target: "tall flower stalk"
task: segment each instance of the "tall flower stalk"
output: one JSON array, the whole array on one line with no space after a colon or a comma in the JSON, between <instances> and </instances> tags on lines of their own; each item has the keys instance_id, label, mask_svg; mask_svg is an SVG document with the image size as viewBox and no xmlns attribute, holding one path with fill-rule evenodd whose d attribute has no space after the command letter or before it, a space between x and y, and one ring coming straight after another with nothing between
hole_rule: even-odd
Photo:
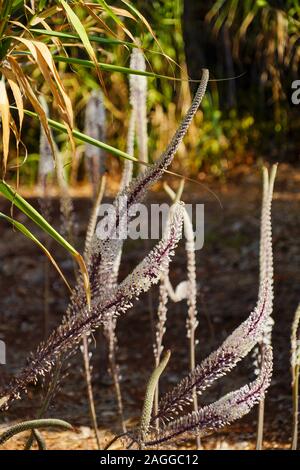
<instances>
[{"instance_id":1,"label":"tall flower stalk","mask_svg":"<svg viewBox=\"0 0 300 470\"><path fill-rule=\"evenodd\" d=\"M291 360L292 382L293 411L293 422L292 441L291 450L297 450L298 443L298 439L299 403L299 382L300 360L300 327L299 329L300 321L300 303L295 313L295 314L292 326L291 335Z\"/></svg>"},{"instance_id":2,"label":"tall flower stalk","mask_svg":"<svg viewBox=\"0 0 300 470\"><path fill-rule=\"evenodd\" d=\"M260 367L258 377L252 382L237 390L226 395L214 403L200 408L196 411L184 413L193 401L194 390L200 395L219 378L233 369L257 344L261 342L269 328L273 305L273 263L271 217L272 194L276 168L273 167L269 181L268 191L264 193L263 199L268 194L263 205L262 214L261 261L262 272L257 304L255 308L246 320L238 327L234 331L215 352L211 353L201 364L197 366L169 392L160 399L158 413L152 416L147 431L144 430L144 446L152 446L161 444L174 439L190 437L194 435L201 437L237 420L246 414L258 403L263 399L271 380L273 362L272 347L268 342L264 340L260 361ZM154 427L158 417L160 421L160 426L158 430ZM264 170L264 179L269 174Z\"/></svg>"},{"instance_id":3,"label":"tall flower stalk","mask_svg":"<svg viewBox=\"0 0 300 470\"><path fill-rule=\"evenodd\" d=\"M267 347L264 353L261 371L257 379L251 383L233 392L229 393L213 404L202 407L196 412L194 411L183 416L175 419L161 427L158 433L147 434L144 444L146 446L156 446L163 443L177 439L188 439L196 434L203 437L241 418L249 412L261 399L269 386L272 372L272 351L271 347Z\"/></svg>"}]
</instances>

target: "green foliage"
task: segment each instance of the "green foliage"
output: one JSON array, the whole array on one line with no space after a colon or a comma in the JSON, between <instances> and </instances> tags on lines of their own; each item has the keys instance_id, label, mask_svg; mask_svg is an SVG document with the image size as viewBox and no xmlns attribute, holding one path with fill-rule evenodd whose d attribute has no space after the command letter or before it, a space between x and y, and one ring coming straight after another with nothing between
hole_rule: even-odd
<instances>
[{"instance_id":1,"label":"green foliage","mask_svg":"<svg viewBox=\"0 0 300 470\"><path fill-rule=\"evenodd\" d=\"M108 143L116 149L113 154L124 152L129 114L128 93L129 56L131 48L141 45L146 57L148 82L149 148L150 158L156 159L166 142L166 131L172 132L190 102L193 83L188 84L188 74L197 79L187 51L191 46L201 54L192 58L199 70L207 65L215 79L229 78L226 62L229 58L233 64L233 75L245 73L244 77L231 81L211 82L210 93L204 103L205 119L200 111L176 159L177 171L210 172L220 177L237 163L252 162L255 154L278 154L291 151L292 143L288 136L299 119L290 103L289 94L292 79L297 78L300 57L298 42L300 18L299 0L276 1L266 0L217 0L196 6L200 23L190 24L185 11L193 2L186 0L123 1L113 2L99 0L92 2L35 2L36 14L32 19L28 12L24 15L24 1L13 1L11 13L15 19L27 25L36 40L44 42L51 51L60 75L72 103L76 127L82 129L83 109L91 90L100 86L106 91L106 104L112 123L108 131ZM37 150L35 146L39 129L38 123L30 121L31 130L23 137L29 151L28 163L21 170L21 182L32 183L35 177L34 156ZM37 69L32 74L38 89L52 101L51 91ZM60 3L65 10L44 17L49 29L45 29L36 17ZM59 122L59 108L54 100L49 116ZM59 138L61 148L68 150L70 131L68 136ZM32 66L28 67L26 51L22 48L24 71L32 72ZM233 102L228 105L227 98L229 87L235 89ZM229 49L224 52L224 30L229 34ZM200 40L193 39L197 46L191 43L195 29L201 30ZM13 26L9 34L21 34L20 28ZM16 162L16 150L12 148L10 160ZM3 54L7 51L4 39L1 43ZM122 16L115 7L128 11ZM206 56L211 56L212 64L207 63ZM10 171L9 176L15 178L15 171ZM3 23L3 34L8 25ZM20 50L17 58L22 58Z\"/></svg>"}]
</instances>

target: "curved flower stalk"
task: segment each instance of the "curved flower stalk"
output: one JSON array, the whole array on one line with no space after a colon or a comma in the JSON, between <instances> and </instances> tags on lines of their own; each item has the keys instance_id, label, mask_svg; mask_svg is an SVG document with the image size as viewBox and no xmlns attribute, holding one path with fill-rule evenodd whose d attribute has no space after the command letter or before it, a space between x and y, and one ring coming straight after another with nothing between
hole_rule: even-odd
<instances>
[{"instance_id":1,"label":"curved flower stalk","mask_svg":"<svg viewBox=\"0 0 300 470\"><path fill-rule=\"evenodd\" d=\"M142 291L147 291L151 285L158 281L180 237L182 225L182 207L177 204L174 209L167 238L163 239L131 274L117 288L107 290L103 296L98 296L105 279L98 277L99 269L103 270L103 264L105 243L98 244L96 237L94 239L89 267L89 274L92 294L91 309L88 308L82 282L74 289L70 306L62 323L50 336L46 342L41 344L34 355L28 359L28 364L0 393L0 409L6 409L14 399L20 398L20 394L26 391L29 383L36 383L39 377L50 371L62 353L72 351L77 346L84 334L88 334L111 318L123 313L131 307L133 299L138 297ZM150 186L161 177L165 169L170 165L175 153L187 130L191 121L201 102L205 92L209 76L208 71L204 69L202 79L192 104L167 149L155 164L149 168L126 188L120 194L115 205L119 204L121 195L127 196L127 208L122 212L126 214L128 209L142 197ZM118 217L116 223L117 229L122 219ZM110 267L108 258L107 272Z\"/></svg>"},{"instance_id":2,"label":"curved flower stalk","mask_svg":"<svg viewBox=\"0 0 300 470\"><path fill-rule=\"evenodd\" d=\"M183 300L187 299L188 285L188 281L182 281L177 285L175 291L171 283L169 277L166 281L167 292L170 299L171 300L175 303L177 303Z\"/></svg>"},{"instance_id":3,"label":"curved flower stalk","mask_svg":"<svg viewBox=\"0 0 300 470\"><path fill-rule=\"evenodd\" d=\"M134 156L134 145L135 133L137 133L137 140L139 155L139 159L141 162L148 163L148 148L147 125L146 107L147 93L147 78L139 75L130 75L129 80L130 89L129 98L131 108L128 131L127 138L127 153L132 156ZM145 70L145 61L143 53L138 49L133 49L130 59L130 68L137 70ZM129 160L125 160L123 173L120 187L122 192L132 179L133 163ZM143 170L144 168L141 164L140 169Z\"/></svg>"},{"instance_id":4,"label":"curved flower stalk","mask_svg":"<svg viewBox=\"0 0 300 470\"><path fill-rule=\"evenodd\" d=\"M167 365L171 355L170 349L165 354L163 358L159 361L149 379L146 390L143 408L139 428L139 444L142 448L146 438L150 424L154 398L155 392L158 388L158 385L160 377Z\"/></svg>"},{"instance_id":5,"label":"curved flower stalk","mask_svg":"<svg viewBox=\"0 0 300 470\"><path fill-rule=\"evenodd\" d=\"M126 231L126 225L131 205L139 201L146 191L163 173L172 160L179 144L182 140L195 113L204 95L208 79L208 71L205 69L199 88L192 105L185 118L171 142L167 150L161 157L158 162L153 165L143 174L130 183L132 176L132 162L126 161L119 193L114 203L117 215L112 224L117 233L122 234ZM106 292L116 287L123 246L123 238L115 239L112 233L102 240L96 239L91 251L93 258L99 260L94 276L102 280L101 284L97 284L93 294L103 298ZM127 151L131 156L134 151L134 132L139 109L146 98L146 89L143 78L135 76L130 83L130 100L132 108L128 132ZM124 430L123 410L119 380L118 366L116 360L117 338L115 333L116 325L116 319L110 318L104 326L104 332L108 342L111 373L114 381L119 410ZM137 68L142 66L139 53L134 53L131 58ZM103 226L110 220L109 215L99 223ZM138 144L141 145L140 140L138 135Z\"/></svg>"},{"instance_id":6,"label":"curved flower stalk","mask_svg":"<svg viewBox=\"0 0 300 470\"><path fill-rule=\"evenodd\" d=\"M169 265L165 273L161 278L160 282L159 297L159 302L157 314L157 320L155 334L154 354L155 362L155 367L158 367L164 347L163 344L163 338L166 330L167 310L168 297L175 302L182 300L182 298L187 298L187 282L180 283L179 288L174 292L169 279ZM166 185L172 192L172 199L174 204L179 201L182 195L184 184L184 180L182 180L176 195L165 183L164 186L166 189ZM159 390L159 384L157 383L154 400L154 414L158 414ZM157 419L156 424L157 430L159 427L159 419ZM183 216L185 219L186 211L184 208Z\"/></svg>"},{"instance_id":7,"label":"curved flower stalk","mask_svg":"<svg viewBox=\"0 0 300 470\"><path fill-rule=\"evenodd\" d=\"M147 78L137 75L133 75L129 77L130 89L130 99L131 109L127 140L127 153L134 157L134 147L135 129L137 134L137 141L140 161L148 162L147 147L147 131L146 108ZM107 341L108 347L109 370L113 380L123 432L126 432L126 427L124 422L122 397L119 377L120 377L119 367L117 361L117 353L118 343L116 331L116 319L110 319L104 327L104 335ZM111 244L109 240L105 240L106 249L102 250L104 258L108 260L107 263L103 260L101 264L106 273L105 278L110 289L117 285L119 270L123 247L123 239ZM132 161L126 159L124 166L120 187L120 192L123 191L132 179L133 169ZM130 66L136 70L145 70L145 61L142 52L134 49L131 55ZM122 220L119 227L122 232L126 229ZM103 275L100 268L99 276L103 279ZM107 271L107 266L111 266L111 270ZM113 245L113 251L109 245Z\"/></svg>"},{"instance_id":8,"label":"curved flower stalk","mask_svg":"<svg viewBox=\"0 0 300 470\"><path fill-rule=\"evenodd\" d=\"M101 89L93 90L87 104L85 112L85 116L84 133L90 137L103 142L106 140L106 113L105 111L103 95ZM105 172L105 155L104 150L87 143L85 145L85 154L87 161L88 172L89 178L92 184L94 198L96 197L100 178Z\"/></svg>"},{"instance_id":9,"label":"curved flower stalk","mask_svg":"<svg viewBox=\"0 0 300 470\"><path fill-rule=\"evenodd\" d=\"M29 421L22 422L12 426L10 428L0 435L0 446L15 435L32 429L35 434L35 437L39 446L44 448L44 443L39 434L36 430L40 428L48 428L48 427L65 429L69 430L73 430L73 428L68 422L58 419L46 419L40 419Z\"/></svg>"},{"instance_id":10,"label":"curved flower stalk","mask_svg":"<svg viewBox=\"0 0 300 470\"><path fill-rule=\"evenodd\" d=\"M152 184L153 184L160 178L171 163L177 149L185 135L192 120L204 96L209 76L208 70L204 69L200 85L191 106L170 143L167 149L156 162L152 165L143 174L136 178L127 186L122 185L121 189L114 203L116 216L109 215L103 218L97 229L107 225L112 227L111 230L104 239L98 240L96 236L91 250L93 276L96 277L101 273L101 278L106 290L111 288L113 283L108 281L108 277L111 278L112 266L115 274L118 271L116 258L120 259L120 247L122 247L122 240L115 237L115 234L122 234L124 229L122 225L124 220L128 220L128 216L132 205L140 201ZM101 296L101 286L98 285L95 293ZM124 181L128 181L127 177ZM126 199L126 204L123 203Z\"/></svg>"},{"instance_id":11,"label":"curved flower stalk","mask_svg":"<svg viewBox=\"0 0 300 470\"><path fill-rule=\"evenodd\" d=\"M176 419L162 426L158 433L154 433L146 438L145 446L154 446L178 438L188 438L196 434L202 437L223 427L241 418L249 412L264 396L270 384L272 372L272 347L266 346L262 360L262 365L260 373L257 379L251 383L233 392L229 393L214 403L201 408L196 412L194 411L182 417Z\"/></svg>"},{"instance_id":12,"label":"curved flower stalk","mask_svg":"<svg viewBox=\"0 0 300 470\"><path fill-rule=\"evenodd\" d=\"M300 303L295 313L295 314L292 326L291 337L291 359L292 381L293 408L293 428L292 443L291 450L297 450L298 438L298 425L299 403L299 382L300 360L300 327L299 329L300 321Z\"/></svg>"},{"instance_id":13,"label":"curved flower stalk","mask_svg":"<svg viewBox=\"0 0 300 470\"><path fill-rule=\"evenodd\" d=\"M110 215L103 218L99 225L99 229L106 225L113 227L104 240L98 240L94 236L94 243L91 251L92 263L91 261L93 275L95 278L100 277L102 280L102 287L105 286L105 291L111 289L113 285L112 272L116 275L118 271L117 259L119 263L122 247L122 240L114 238L115 233L122 234L124 229L122 224L124 220L128 220L128 216L132 205L140 201L148 189L153 184L160 178L171 163L174 156L201 102L205 92L209 76L208 70L204 69L200 85L191 106L170 143L167 149L156 162L141 175L133 180L129 185L122 187L114 203L116 214L115 218ZM101 285L97 284L94 288L94 294L102 297ZM124 199L127 201L124 206ZM122 181L128 181L127 178Z\"/></svg>"},{"instance_id":14,"label":"curved flower stalk","mask_svg":"<svg viewBox=\"0 0 300 470\"><path fill-rule=\"evenodd\" d=\"M263 168L263 194L262 205L261 224L260 247L260 289L268 276L273 262L272 253L268 253L270 244L269 244L268 239L272 236L271 217L270 211L275 179L277 170L277 165L273 165L271 170L270 177L266 167ZM261 358L265 345L271 345L271 335L274 322L273 318L269 317L267 324L260 343L254 352L255 358L255 362L260 368ZM259 403L258 416L256 449L261 451L263 442L264 412L264 399Z\"/></svg>"},{"instance_id":15,"label":"curved flower stalk","mask_svg":"<svg viewBox=\"0 0 300 470\"><path fill-rule=\"evenodd\" d=\"M273 273L271 223L271 205L272 199L270 194L267 203L267 208L266 212L268 221L267 225L267 233L265 237L266 272L266 276L261 285L259 291L259 297L256 307L250 315L224 342L216 351L212 353L186 377L160 400L158 415L153 417L153 423L158 417L164 422L169 422L177 415L182 408L193 401L193 392L196 388L198 394L200 394L210 386L219 378L234 368L240 360L246 356L261 339L266 329L272 312L273 302Z\"/></svg>"},{"instance_id":16,"label":"curved flower stalk","mask_svg":"<svg viewBox=\"0 0 300 470\"><path fill-rule=\"evenodd\" d=\"M168 229L161 240L123 282L112 290L107 291L104 298L92 299L91 309L89 309L79 287L74 292L72 305L60 326L52 333L46 342L40 344L35 354L28 359L28 364L0 393L0 409L7 409L13 400L20 398L21 392L26 392L28 384L37 382L38 378L49 372L62 354L72 352L85 334L89 334L105 323L111 318L126 312L132 305L133 300L138 298L141 293L146 291L154 284L158 282L161 275L165 270L181 236L182 228L183 208L181 204L176 204L173 208ZM100 283L98 279L93 278L93 272L90 272L90 283Z\"/></svg>"},{"instance_id":17,"label":"curved flower stalk","mask_svg":"<svg viewBox=\"0 0 300 470\"><path fill-rule=\"evenodd\" d=\"M209 73L207 69L203 69L203 72L200 84L194 98L191 106L187 112L166 150L153 165L147 168L145 172L136 178L122 191L120 193L115 202L115 205L117 209L122 205L122 198L125 196L127 200L126 208L120 211L120 214L117 218L116 223L116 227L118 230L120 220L134 204L140 201L150 187L152 185L161 178L164 172L170 165L178 148L184 137L194 116L200 105L205 93L209 77Z\"/></svg>"}]
</instances>

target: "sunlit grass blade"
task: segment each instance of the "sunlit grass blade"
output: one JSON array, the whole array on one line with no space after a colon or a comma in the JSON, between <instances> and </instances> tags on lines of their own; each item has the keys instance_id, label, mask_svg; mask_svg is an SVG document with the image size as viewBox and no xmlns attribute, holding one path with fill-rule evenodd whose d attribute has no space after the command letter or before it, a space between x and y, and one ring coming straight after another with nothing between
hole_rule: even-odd
<instances>
[{"instance_id":1,"label":"sunlit grass blade","mask_svg":"<svg viewBox=\"0 0 300 470\"><path fill-rule=\"evenodd\" d=\"M54 229L38 211L9 185L3 180L0 183L0 191L4 197L14 204L14 205L46 233L59 243L62 246L74 257L80 269L82 275L87 297L88 304L90 301L90 289L88 273L84 260L78 251Z\"/></svg>"},{"instance_id":2,"label":"sunlit grass blade","mask_svg":"<svg viewBox=\"0 0 300 470\"><path fill-rule=\"evenodd\" d=\"M97 73L100 83L104 86L103 80L95 52L91 44L86 31L82 23L76 14L68 3L64 0L60 0L60 3L63 7L68 17L70 23L73 27L79 36L85 48L87 53L91 59L96 69Z\"/></svg>"},{"instance_id":3,"label":"sunlit grass blade","mask_svg":"<svg viewBox=\"0 0 300 470\"><path fill-rule=\"evenodd\" d=\"M0 217L4 219L9 222L24 235L38 245L40 249L44 252L60 275L70 291L71 291L71 288L69 284L61 270L53 257L47 248L31 233L28 228L18 221L12 218L1 212L0 213Z\"/></svg>"},{"instance_id":4,"label":"sunlit grass blade","mask_svg":"<svg viewBox=\"0 0 300 470\"><path fill-rule=\"evenodd\" d=\"M21 133L22 126L24 115L24 111L22 93L16 79L15 78L13 74L8 74L7 79L8 82L15 100L16 105L18 110L19 120L19 132Z\"/></svg>"},{"instance_id":5,"label":"sunlit grass blade","mask_svg":"<svg viewBox=\"0 0 300 470\"><path fill-rule=\"evenodd\" d=\"M110 72L117 72L130 75L130 74L137 75L145 76L151 78L158 78L170 80L175 81L185 81L184 79L166 75L159 74L152 72L139 70L117 65L98 62L98 67L102 70ZM94 64L92 61L85 59L81 59L62 56L57 56L53 55L53 61L67 63L71 65L76 65L89 68L94 68ZM26 55L30 55L30 53L26 51L18 52L12 53L13 56ZM199 83L201 80L188 79L187 81L194 83Z\"/></svg>"}]
</instances>

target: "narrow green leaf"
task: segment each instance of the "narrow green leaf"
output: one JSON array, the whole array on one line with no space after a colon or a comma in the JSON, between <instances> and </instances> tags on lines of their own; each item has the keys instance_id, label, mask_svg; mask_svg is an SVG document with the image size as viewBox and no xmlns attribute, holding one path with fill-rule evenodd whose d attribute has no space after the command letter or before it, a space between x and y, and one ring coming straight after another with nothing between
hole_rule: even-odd
<instances>
[{"instance_id":1,"label":"narrow green leaf","mask_svg":"<svg viewBox=\"0 0 300 470\"><path fill-rule=\"evenodd\" d=\"M38 226L68 251L69 251L76 261L77 262L83 278L88 304L90 304L90 287L88 274L86 265L82 257L78 251L54 229L38 211L21 196L9 185L5 181L1 180L0 183L0 191L6 199L13 203L16 207L34 222Z\"/></svg>"},{"instance_id":2,"label":"narrow green leaf","mask_svg":"<svg viewBox=\"0 0 300 470\"><path fill-rule=\"evenodd\" d=\"M116 65L98 62L98 65L101 70L112 72L118 72L126 74L131 74L145 76L152 78L163 78L177 81L181 81L181 79L174 78L169 76L162 75L151 72L138 70ZM53 56L54 61L67 63L71 64L78 65L89 68L94 68L94 64L92 61L88 60L73 58L61 56L57 56Z\"/></svg>"},{"instance_id":3,"label":"narrow green leaf","mask_svg":"<svg viewBox=\"0 0 300 470\"><path fill-rule=\"evenodd\" d=\"M151 78L160 78L175 81L186 81L183 79L165 75L157 74L153 72L139 70L121 66L99 62L97 62L97 66L102 70L110 72L117 72L125 74L129 74L145 76ZM73 65L78 65L84 67L90 68L94 68L95 66L94 62L89 60L60 56L53 55L53 60L57 62L61 62L66 63ZM11 53L15 56L24 55L31 55L31 53L27 51L20 51ZM194 80L190 79L189 82L198 83L201 81L199 80Z\"/></svg>"},{"instance_id":4,"label":"narrow green leaf","mask_svg":"<svg viewBox=\"0 0 300 470\"><path fill-rule=\"evenodd\" d=\"M105 0L97 0L97 3L101 5L106 13L120 26L123 26L123 24L121 20L118 17L113 11L109 5L107 4Z\"/></svg>"},{"instance_id":5,"label":"narrow green leaf","mask_svg":"<svg viewBox=\"0 0 300 470\"><path fill-rule=\"evenodd\" d=\"M39 3L38 7L40 12L41 11L45 8L45 7L47 3L47 0L40 0Z\"/></svg>"}]
</instances>

